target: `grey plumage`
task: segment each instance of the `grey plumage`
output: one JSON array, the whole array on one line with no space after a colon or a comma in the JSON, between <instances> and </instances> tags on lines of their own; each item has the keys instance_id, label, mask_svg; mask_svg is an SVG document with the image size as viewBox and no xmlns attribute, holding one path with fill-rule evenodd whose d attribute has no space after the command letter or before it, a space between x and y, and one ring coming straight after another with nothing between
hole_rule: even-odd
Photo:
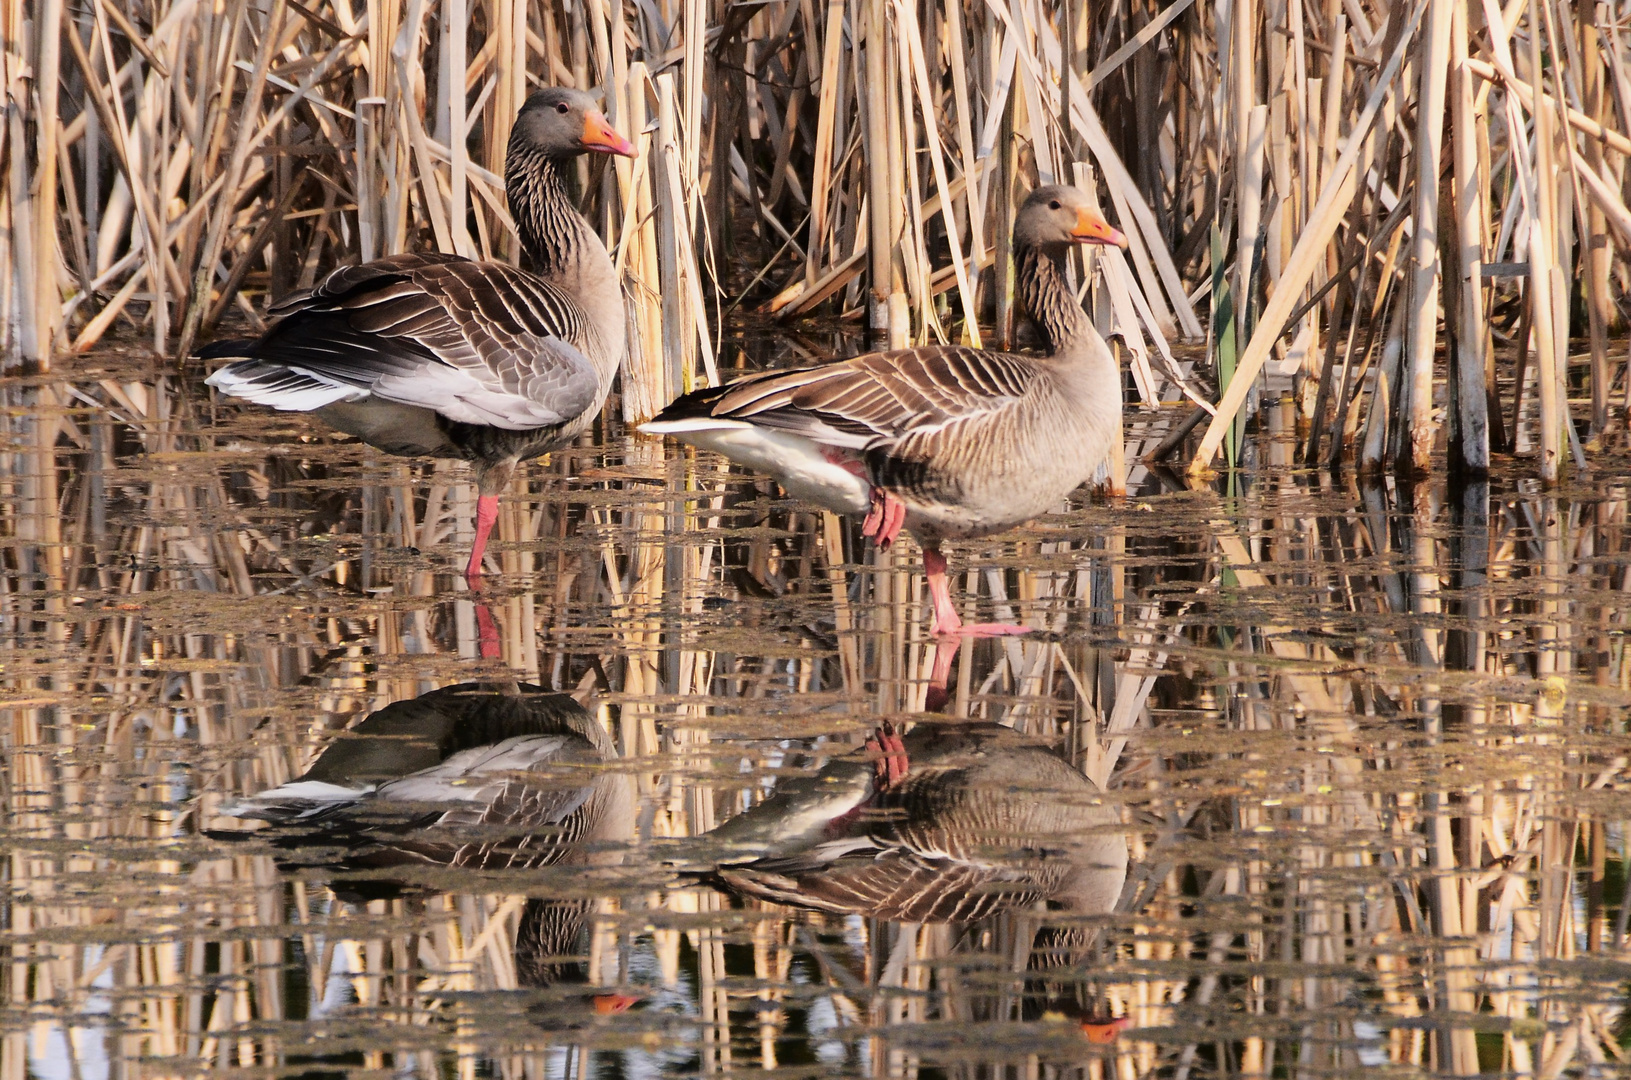
<instances>
[{"instance_id":1,"label":"grey plumage","mask_svg":"<svg viewBox=\"0 0 1631 1080\"><path fill-rule=\"evenodd\" d=\"M205 380L222 392L284 411L306 411L388 453L463 458L474 463L479 495L467 580L479 585L486 542L497 517L497 498L518 463L568 445L597 416L623 357L626 333L620 282L602 243L570 202L560 173L563 162L589 150L632 156L635 148L612 129L586 93L553 87L531 95L515 121L507 153L506 185L515 225L537 273L441 253L406 253L335 271L317 288L284 299L271 310L281 320L259 340L218 342L200 351L201 358L233 359Z\"/></svg>"},{"instance_id":2,"label":"grey plumage","mask_svg":"<svg viewBox=\"0 0 1631 1080\"><path fill-rule=\"evenodd\" d=\"M281 410L313 412L335 427L391 453L465 458L475 463L484 496L502 489L516 463L570 443L598 415L624 353L625 324L620 284L603 245L572 204L560 175L561 163L589 149L632 152L626 143L587 141L592 133L615 140L587 94L553 88L532 95L517 118L508 149L506 179L513 216L535 272L439 253L406 253L336 270L316 288L281 299L270 311L281 320L258 341L217 343L199 352L206 358L237 358L206 380L223 392Z\"/></svg>"},{"instance_id":3,"label":"grey plumage","mask_svg":"<svg viewBox=\"0 0 1631 1080\"><path fill-rule=\"evenodd\" d=\"M987 535L1021 523L1059 503L1103 462L1120 427L1120 374L1114 358L1068 288L1061 261L1068 244L1119 240L1113 229L1087 236L1087 197L1072 188L1051 187L1033 192L1016 219L1015 242L1022 297L1050 345L1050 356L1036 357L959 347L926 347L867 355L818 367L765 373L681 397L646 426L768 470L793 492L841 512L864 512L875 486L905 504L905 525L929 546L940 539ZM745 429L770 436L757 455Z\"/></svg>"},{"instance_id":4,"label":"grey plumage","mask_svg":"<svg viewBox=\"0 0 1631 1080\"><path fill-rule=\"evenodd\" d=\"M1103 913L1115 904L1126 872L1127 850L1117 814L1091 782L1041 744L994 724L923 724L904 738L910 769L905 779L887 787L878 784L874 762L862 754L836 760L811 780L783 785L774 796L707 835L724 849L716 875L728 887L747 896L813 909L917 922L968 921L1046 900L1080 913ZM732 848L754 858L732 857Z\"/></svg>"},{"instance_id":5,"label":"grey plumage","mask_svg":"<svg viewBox=\"0 0 1631 1080\"><path fill-rule=\"evenodd\" d=\"M584 845L629 834L635 799L628 775L607 769L616 749L600 725L571 698L520 683L500 690L479 684L459 684L387 706L336 738L300 778L222 809L228 815L272 822L268 838L284 851L285 865L324 867L340 872L418 865L492 868L541 866L584 855Z\"/></svg>"}]
</instances>

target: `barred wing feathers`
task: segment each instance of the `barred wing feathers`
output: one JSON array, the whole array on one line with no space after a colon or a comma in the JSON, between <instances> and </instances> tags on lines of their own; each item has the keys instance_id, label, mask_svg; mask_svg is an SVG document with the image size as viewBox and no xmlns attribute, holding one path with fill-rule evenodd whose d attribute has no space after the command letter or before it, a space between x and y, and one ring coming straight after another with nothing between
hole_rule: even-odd
<instances>
[{"instance_id":1,"label":"barred wing feathers","mask_svg":"<svg viewBox=\"0 0 1631 1080\"><path fill-rule=\"evenodd\" d=\"M302 410L369 397L430 409L454 421L512 430L558 426L592 409L599 395L599 376L584 352L589 338L587 320L572 298L551 284L510 266L436 254L405 254L335 271L318 288L286 298L270 312L284 317L244 358L217 371L208 382L229 393L280 409ZM215 347L203 355L240 355Z\"/></svg>"},{"instance_id":2,"label":"barred wing feathers","mask_svg":"<svg viewBox=\"0 0 1631 1080\"><path fill-rule=\"evenodd\" d=\"M1036 377L1035 361L1014 355L959 347L928 347L867 355L830 365L755 376L680 399L647 427L654 431L684 431L710 419L746 423L794 433L827 444L860 451L1001 412L1022 400Z\"/></svg>"},{"instance_id":3,"label":"barred wing feathers","mask_svg":"<svg viewBox=\"0 0 1631 1080\"><path fill-rule=\"evenodd\" d=\"M885 919L918 922L970 921L1037 901L1043 894L1036 881L1026 874L998 864L966 861L891 844L868 850L851 850L827 863L804 859L764 860L749 866L721 868L719 875L730 887L757 898L838 913L861 914Z\"/></svg>"}]
</instances>

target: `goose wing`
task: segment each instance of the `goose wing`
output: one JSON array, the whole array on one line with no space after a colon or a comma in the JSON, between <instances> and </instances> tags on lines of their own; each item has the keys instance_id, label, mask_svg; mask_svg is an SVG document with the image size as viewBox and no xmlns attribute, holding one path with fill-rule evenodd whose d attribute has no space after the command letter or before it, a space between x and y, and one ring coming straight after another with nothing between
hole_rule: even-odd
<instances>
[{"instance_id":1,"label":"goose wing","mask_svg":"<svg viewBox=\"0 0 1631 1080\"><path fill-rule=\"evenodd\" d=\"M926 347L866 355L829 365L754 376L679 399L646 427L651 431L682 430L710 421L746 423L790 432L827 444L861 451L1000 412L1024 398L1038 376L1037 362L1027 357L961 347Z\"/></svg>"},{"instance_id":2,"label":"goose wing","mask_svg":"<svg viewBox=\"0 0 1631 1080\"><path fill-rule=\"evenodd\" d=\"M998 864L966 861L895 846L864 848L852 847L828 859L819 848L800 856L719 869L719 876L727 885L748 896L785 904L833 912L915 922L970 921L1039 900L1043 894L1036 881L1024 872Z\"/></svg>"},{"instance_id":3,"label":"goose wing","mask_svg":"<svg viewBox=\"0 0 1631 1080\"><path fill-rule=\"evenodd\" d=\"M380 785L374 793L374 806L433 806L440 810L438 826L520 826L541 828L558 825L585 805L593 786L550 775L556 766L567 768L599 759L584 740L573 734L522 735L455 753L438 765Z\"/></svg>"},{"instance_id":4,"label":"goose wing","mask_svg":"<svg viewBox=\"0 0 1631 1080\"><path fill-rule=\"evenodd\" d=\"M880 793L868 811L849 819L849 833L813 844L799 852L719 869L723 881L748 895L804 907L911 921L961 921L975 919L1041 898L1046 890L1035 875L1036 859L1013 843L990 814L968 804L992 801L968 789L970 776L951 756L938 761L932 751L900 787Z\"/></svg>"},{"instance_id":5,"label":"goose wing","mask_svg":"<svg viewBox=\"0 0 1631 1080\"><path fill-rule=\"evenodd\" d=\"M571 296L550 283L510 266L436 254L405 254L334 271L315 289L288 297L271 309L283 319L256 343L235 342L204 350L200 355L243 357L216 372L207 382L228 393L280 409L302 411L369 397L430 409L454 421L518 431L560 425L591 409L600 395L600 376L586 353L592 336L583 312Z\"/></svg>"}]
</instances>

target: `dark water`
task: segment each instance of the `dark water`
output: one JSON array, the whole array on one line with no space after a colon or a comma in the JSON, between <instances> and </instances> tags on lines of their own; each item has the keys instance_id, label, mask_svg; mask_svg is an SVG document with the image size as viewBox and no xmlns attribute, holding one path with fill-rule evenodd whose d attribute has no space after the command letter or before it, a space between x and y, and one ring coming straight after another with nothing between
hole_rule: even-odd
<instances>
[{"instance_id":1,"label":"dark water","mask_svg":"<svg viewBox=\"0 0 1631 1080\"><path fill-rule=\"evenodd\" d=\"M1228 498L1135 468L1125 501L1087 493L1024 531L954 549L953 568L976 616L1038 626L1030 637L935 648L915 548L875 555L857 531L712 458L621 434L530 467L507 499L483 611L460 581L472 503L462 467L387 459L297 418L213 405L196 385L112 354L10 389L3 485L4 879L0 1033L6 1079L195 1075L635 1077L779 1071L788 1075L1095 1077L1499 1072L1551 1076L1623 1072L1627 784L1627 471L1611 456L1555 494L1522 480L1523 462L1475 487L1372 485L1286 470L1287 446L1264 436ZM337 732L388 706L466 681L500 697L527 683L574 693L608 737L606 753L514 778L540 801L609 792L594 843L560 841L537 866L338 867L355 839L276 844L224 812L236 799L298 776ZM866 835L841 875L748 861ZM865 744L886 719L906 730L915 803ZM820 797L887 786L840 815ZM790 840L799 813L819 824Z\"/></svg>"}]
</instances>

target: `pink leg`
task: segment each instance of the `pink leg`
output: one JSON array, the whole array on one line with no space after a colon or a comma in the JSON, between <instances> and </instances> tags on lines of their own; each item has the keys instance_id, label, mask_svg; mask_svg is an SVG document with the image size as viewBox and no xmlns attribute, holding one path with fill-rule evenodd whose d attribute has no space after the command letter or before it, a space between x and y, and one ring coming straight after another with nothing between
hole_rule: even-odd
<instances>
[{"instance_id":1,"label":"pink leg","mask_svg":"<svg viewBox=\"0 0 1631 1080\"><path fill-rule=\"evenodd\" d=\"M950 699L949 678L953 661L962 647L962 639L944 635L936 640L933 668L925 697L925 711L937 712L943 709Z\"/></svg>"},{"instance_id":2,"label":"pink leg","mask_svg":"<svg viewBox=\"0 0 1631 1080\"><path fill-rule=\"evenodd\" d=\"M888 551L904 524L905 508L901 502L875 485L871 490L872 506L863 524L863 535L874 539L880 550Z\"/></svg>"},{"instance_id":3,"label":"pink leg","mask_svg":"<svg viewBox=\"0 0 1631 1080\"><path fill-rule=\"evenodd\" d=\"M927 580L934 606L934 612L931 633L936 636L972 636L983 637L1024 635L1032 629L1021 625L1000 623L962 624L950 597L946 560L937 547L924 550Z\"/></svg>"},{"instance_id":4,"label":"pink leg","mask_svg":"<svg viewBox=\"0 0 1631 1080\"><path fill-rule=\"evenodd\" d=\"M478 637L479 655L484 659L493 660L502 659L499 635L495 621L487 604L478 602L475 606L475 613L478 626Z\"/></svg>"},{"instance_id":5,"label":"pink leg","mask_svg":"<svg viewBox=\"0 0 1631 1080\"><path fill-rule=\"evenodd\" d=\"M470 558L465 574L468 583L472 589L477 588L482 577L482 563L487 541L498 515L498 495L483 495L478 498L475 526L476 530Z\"/></svg>"}]
</instances>

